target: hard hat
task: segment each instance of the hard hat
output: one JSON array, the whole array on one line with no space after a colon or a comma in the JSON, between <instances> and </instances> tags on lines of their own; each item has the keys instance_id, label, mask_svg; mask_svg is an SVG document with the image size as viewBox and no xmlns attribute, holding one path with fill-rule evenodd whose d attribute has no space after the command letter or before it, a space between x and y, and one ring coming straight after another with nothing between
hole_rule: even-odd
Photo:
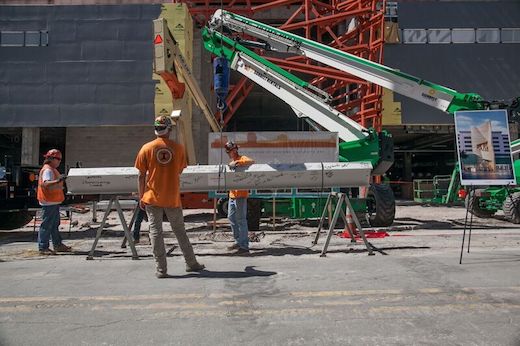
<instances>
[{"instance_id":1,"label":"hard hat","mask_svg":"<svg viewBox=\"0 0 520 346\"><path fill-rule=\"evenodd\" d=\"M224 147L227 153L228 152L229 152L234 149L238 149L238 145L233 141L228 141L225 145Z\"/></svg>"},{"instance_id":2,"label":"hard hat","mask_svg":"<svg viewBox=\"0 0 520 346\"><path fill-rule=\"evenodd\" d=\"M50 149L45 155L44 153L44 158L51 158L62 159L62 153L57 149Z\"/></svg>"},{"instance_id":3,"label":"hard hat","mask_svg":"<svg viewBox=\"0 0 520 346\"><path fill-rule=\"evenodd\" d=\"M165 135L172 129L173 125L171 118L165 115L161 115L161 116L156 117L154 123L155 130L155 134L159 136Z\"/></svg>"}]
</instances>

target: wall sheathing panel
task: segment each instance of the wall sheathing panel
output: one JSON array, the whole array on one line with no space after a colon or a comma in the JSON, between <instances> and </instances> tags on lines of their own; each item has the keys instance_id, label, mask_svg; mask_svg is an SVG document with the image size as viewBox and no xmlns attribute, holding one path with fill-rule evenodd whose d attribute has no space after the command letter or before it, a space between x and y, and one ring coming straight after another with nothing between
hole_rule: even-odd
<instances>
[{"instance_id":1,"label":"wall sheathing panel","mask_svg":"<svg viewBox=\"0 0 520 346\"><path fill-rule=\"evenodd\" d=\"M161 10L161 5L137 5L93 6L2 6L0 13L0 29L5 31L12 30L47 30L49 40L48 46L32 47L2 47L0 54L0 91L0 115L4 127L52 127L130 125L145 125L150 123L154 110L154 82L150 77L152 70L152 20L158 17Z\"/></svg>"}]
</instances>

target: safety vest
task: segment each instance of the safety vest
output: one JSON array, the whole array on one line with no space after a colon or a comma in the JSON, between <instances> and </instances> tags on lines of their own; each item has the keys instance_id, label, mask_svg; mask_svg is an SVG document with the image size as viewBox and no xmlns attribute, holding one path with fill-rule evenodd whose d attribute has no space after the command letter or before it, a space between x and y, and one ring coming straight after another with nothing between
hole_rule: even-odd
<instances>
[{"instance_id":1,"label":"safety vest","mask_svg":"<svg viewBox=\"0 0 520 346\"><path fill-rule=\"evenodd\" d=\"M59 203L63 202L65 198L63 191L63 182L60 182L47 187L43 187L43 174L42 174L44 170L49 169L52 171L54 179L53 180L57 179L61 174L54 168L47 164L45 164L40 171L38 182L37 195L37 199L41 202L50 202Z\"/></svg>"}]
</instances>

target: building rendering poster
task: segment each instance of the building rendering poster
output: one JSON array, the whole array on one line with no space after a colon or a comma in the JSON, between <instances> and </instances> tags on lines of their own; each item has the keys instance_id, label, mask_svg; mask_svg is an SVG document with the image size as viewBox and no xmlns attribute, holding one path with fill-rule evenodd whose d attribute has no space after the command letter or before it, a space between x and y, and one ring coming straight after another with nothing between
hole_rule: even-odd
<instances>
[{"instance_id":1,"label":"building rendering poster","mask_svg":"<svg viewBox=\"0 0 520 346\"><path fill-rule=\"evenodd\" d=\"M504 185L515 184L515 179L510 144L507 110L484 110L482 111L463 111L455 112L455 124L461 183L463 186L470 185Z\"/></svg>"}]
</instances>

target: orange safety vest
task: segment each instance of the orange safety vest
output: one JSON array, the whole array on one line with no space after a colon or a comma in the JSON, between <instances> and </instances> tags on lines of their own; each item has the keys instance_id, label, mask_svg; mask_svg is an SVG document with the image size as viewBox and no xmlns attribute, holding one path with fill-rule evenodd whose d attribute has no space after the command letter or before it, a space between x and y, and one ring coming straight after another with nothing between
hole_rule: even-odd
<instances>
[{"instance_id":1,"label":"orange safety vest","mask_svg":"<svg viewBox=\"0 0 520 346\"><path fill-rule=\"evenodd\" d=\"M37 199L41 202L56 202L60 203L64 201L65 197L63 191L63 181L53 185L44 188L42 179L44 170L48 169L52 170L54 178L53 180L58 178L61 174L56 169L45 163L40 171L39 175L37 193Z\"/></svg>"}]
</instances>

